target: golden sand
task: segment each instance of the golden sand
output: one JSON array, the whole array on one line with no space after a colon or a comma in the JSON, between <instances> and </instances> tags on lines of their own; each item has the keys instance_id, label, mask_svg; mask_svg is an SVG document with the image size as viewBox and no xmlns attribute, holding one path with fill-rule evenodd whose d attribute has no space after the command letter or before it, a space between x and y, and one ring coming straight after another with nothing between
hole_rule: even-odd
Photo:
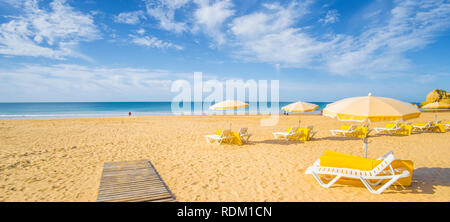
<instances>
[{"instance_id":1,"label":"golden sand","mask_svg":"<svg viewBox=\"0 0 450 222\"><path fill-rule=\"evenodd\" d=\"M317 115L292 115L280 116L279 124L269 127L262 127L259 121L267 116L209 116L131 117L70 119L36 120L0 120L0 201L95 201L104 162L143 159L150 160L179 201L446 201L450 201L450 133L425 133L408 136L374 136L369 139L369 158L375 158L392 149L397 158L414 160L415 168L412 186L404 188L392 187L380 195L372 194L361 185L353 186L338 184L328 190L319 186L312 176L304 174L305 169L313 163L326 149L360 156L364 155L361 139L338 138L330 136L329 129L338 129L343 122ZM232 120L234 130L244 127L249 127L249 132L253 134L250 144L242 146L207 144L203 135L214 133L216 129L227 128ZM315 140L306 142L285 142L273 139L272 132L283 131L288 127L298 125L298 119L302 119L302 126L313 125L318 132ZM422 122L434 119L434 113L426 113L412 122ZM450 120L450 113L438 113L440 119Z\"/></svg>"}]
</instances>

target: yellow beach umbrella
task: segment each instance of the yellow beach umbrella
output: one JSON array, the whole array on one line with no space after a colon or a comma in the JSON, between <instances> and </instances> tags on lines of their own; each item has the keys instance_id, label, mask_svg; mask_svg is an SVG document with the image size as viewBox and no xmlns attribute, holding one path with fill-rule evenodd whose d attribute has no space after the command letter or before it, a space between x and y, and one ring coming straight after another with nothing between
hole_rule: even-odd
<instances>
[{"instance_id":1,"label":"yellow beach umbrella","mask_svg":"<svg viewBox=\"0 0 450 222\"><path fill-rule=\"evenodd\" d=\"M292 103L286 106L282 107L282 111L283 110L287 112L308 112L316 110L318 107L318 105L299 101L301 102Z\"/></svg>"},{"instance_id":2,"label":"yellow beach umbrella","mask_svg":"<svg viewBox=\"0 0 450 222\"><path fill-rule=\"evenodd\" d=\"M213 105L209 107L209 109L214 110L219 110L234 109L243 108L248 106L248 104L240 101L232 100L225 100L227 101L220 102Z\"/></svg>"},{"instance_id":3,"label":"yellow beach umbrella","mask_svg":"<svg viewBox=\"0 0 450 222\"><path fill-rule=\"evenodd\" d=\"M234 100L225 100L227 101L220 102L213 105L209 107L209 109L214 110L222 110L233 109L244 108L248 106L248 104L240 101ZM230 120L230 122L230 131L232 124Z\"/></svg>"},{"instance_id":4,"label":"yellow beach umbrella","mask_svg":"<svg viewBox=\"0 0 450 222\"><path fill-rule=\"evenodd\" d=\"M316 110L318 107L318 105L300 101L298 102L289 104L289 105L282 107L282 111L283 110L287 112L308 112ZM299 127L300 125L300 119L299 121Z\"/></svg>"},{"instance_id":5,"label":"yellow beach umbrella","mask_svg":"<svg viewBox=\"0 0 450 222\"><path fill-rule=\"evenodd\" d=\"M405 120L419 117L421 113L419 110L409 103L404 102L390 98L382 97L375 97L370 94L364 97L354 97L343 99L328 105L326 107L323 111L323 115L345 121L351 121L364 122L368 124L371 122L384 121L394 121ZM364 146L366 158L367 158L367 131L364 140Z\"/></svg>"},{"instance_id":6,"label":"yellow beach umbrella","mask_svg":"<svg viewBox=\"0 0 450 222\"><path fill-rule=\"evenodd\" d=\"M390 121L405 120L420 117L420 111L411 104L390 98L382 97L375 97L370 95L363 97L354 97L343 99L331 104L327 105L323 111L323 115L338 119L344 121L352 121L365 122Z\"/></svg>"},{"instance_id":7,"label":"yellow beach umbrella","mask_svg":"<svg viewBox=\"0 0 450 222\"><path fill-rule=\"evenodd\" d=\"M443 102L432 102L434 103L430 103L425 105L420 108L424 109L450 109L450 104Z\"/></svg>"},{"instance_id":8,"label":"yellow beach umbrella","mask_svg":"<svg viewBox=\"0 0 450 222\"><path fill-rule=\"evenodd\" d=\"M435 110L446 110L450 109L450 104L443 102L434 102L425 105L421 107L422 109ZM435 122L438 119L437 114L435 116Z\"/></svg>"}]
</instances>

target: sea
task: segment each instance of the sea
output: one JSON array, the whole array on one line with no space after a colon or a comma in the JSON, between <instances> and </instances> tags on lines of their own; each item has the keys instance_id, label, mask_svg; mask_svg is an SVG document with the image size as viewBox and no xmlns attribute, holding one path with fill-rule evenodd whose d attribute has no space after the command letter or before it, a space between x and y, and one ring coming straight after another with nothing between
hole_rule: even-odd
<instances>
[{"instance_id":1,"label":"sea","mask_svg":"<svg viewBox=\"0 0 450 222\"><path fill-rule=\"evenodd\" d=\"M283 113L280 108L293 102L269 102L265 103L257 102L250 102L248 107L235 110L218 111L216 110L210 110L207 108L215 103L207 102L174 103L170 102L45 102L33 103L0 103L0 119L42 119L65 118L103 117L113 117L128 116L131 111L131 116L161 116L184 115L206 115L241 114L258 114ZM309 102L319 106L318 110L308 113L317 114L331 102Z\"/></svg>"}]
</instances>

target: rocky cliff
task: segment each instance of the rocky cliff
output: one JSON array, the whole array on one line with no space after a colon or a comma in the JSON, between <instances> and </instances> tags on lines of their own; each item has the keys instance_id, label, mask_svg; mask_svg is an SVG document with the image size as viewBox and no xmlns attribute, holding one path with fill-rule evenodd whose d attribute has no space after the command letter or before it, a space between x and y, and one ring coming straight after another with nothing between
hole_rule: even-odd
<instances>
[{"instance_id":1,"label":"rocky cliff","mask_svg":"<svg viewBox=\"0 0 450 222\"><path fill-rule=\"evenodd\" d=\"M428 94L425 101L420 104L419 107L421 107L427 104L435 102L442 102L449 103L450 105L450 92L446 92L445 90L438 89L434 89L433 91Z\"/></svg>"}]
</instances>

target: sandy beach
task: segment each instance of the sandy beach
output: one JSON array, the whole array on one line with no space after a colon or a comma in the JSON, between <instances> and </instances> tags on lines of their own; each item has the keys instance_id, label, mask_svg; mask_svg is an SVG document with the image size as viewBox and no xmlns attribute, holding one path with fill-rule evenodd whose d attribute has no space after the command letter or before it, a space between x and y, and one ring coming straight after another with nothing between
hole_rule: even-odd
<instances>
[{"instance_id":1,"label":"sandy beach","mask_svg":"<svg viewBox=\"0 0 450 222\"><path fill-rule=\"evenodd\" d=\"M362 139L340 138L331 136L328 129L337 129L343 124L348 123L317 115L297 115L281 116L278 125L263 128L260 124L260 120L268 116L247 115L237 116L182 116L63 119L28 120L0 120L0 201L95 201L104 162L146 159L150 160L179 201L446 201L450 201L450 133L424 133L407 136L373 136L369 138L369 146L368 157L375 158L392 149L397 158L413 160L415 167L412 186L408 187L391 187L380 195L371 194L362 185L354 186L338 184L329 189L322 188L311 176L303 173L326 149L354 155L363 156ZM208 144L203 136L228 127L230 120L235 131L242 127L247 127L252 135L250 144L242 146ZM318 132L314 140L305 142L286 142L273 139L272 132L281 131L298 123L300 118L302 126L313 125ZM412 120L412 122L423 122L434 119L434 113L423 113L420 118ZM450 120L450 112L442 112L437 115L442 120ZM386 123L377 123L372 126L382 126Z\"/></svg>"}]
</instances>

